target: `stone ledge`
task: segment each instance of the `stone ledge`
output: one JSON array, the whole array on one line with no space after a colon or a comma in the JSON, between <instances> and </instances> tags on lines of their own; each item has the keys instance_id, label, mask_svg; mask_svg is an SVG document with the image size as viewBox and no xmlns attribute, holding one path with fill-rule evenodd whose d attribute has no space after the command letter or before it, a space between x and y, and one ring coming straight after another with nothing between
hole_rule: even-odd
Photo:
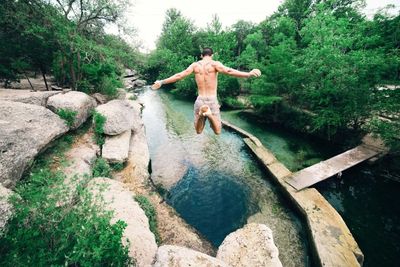
<instances>
[{"instance_id":1,"label":"stone ledge","mask_svg":"<svg viewBox=\"0 0 400 267\"><path fill-rule=\"evenodd\" d=\"M291 174L287 168L275 158L273 154L261 144L253 141L255 137L251 135L243 140L250 149L271 174L271 175L279 185L283 191L295 205L299 210L306 220L313 252L317 264L321 266L362 266L364 258L363 254L347 226L341 217L337 212L321 194L315 188L309 188L298 192L285 182L284 178ZM247 132L233 125L224 123L224 126L234 130L240 129L239 133L246 137Z\"/></svg>"}]
</instances>

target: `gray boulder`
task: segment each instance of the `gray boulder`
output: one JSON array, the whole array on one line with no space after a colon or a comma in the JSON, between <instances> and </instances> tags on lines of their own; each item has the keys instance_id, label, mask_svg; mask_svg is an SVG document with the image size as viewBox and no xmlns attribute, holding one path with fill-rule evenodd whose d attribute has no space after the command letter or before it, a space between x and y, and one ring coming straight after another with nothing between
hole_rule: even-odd
<instances>
[{"instance_id":1,"label":"gray boulder","mask_svg":"<svg viewBox=\"0 0 400 267\"><path fill-rule=\"evenodd\" d=\"M228 235L218 249L217 258L234 267L239 266L258 266L279 267L283 267L278 257L279 256L279 252L273 241L272 231L266 225L252 223Z\"/></svg>"},{"instance_id":2,"label":"gray boulder","mask_svg":"<svg viewBox=\"0 0 400 267\"><path fill-rule=\"evenodd\" d=\"M148 83L144 80L138 79L133 82L133 87L142 87L146 85Z\"/></svg>"},{"instance_id":3,"label":"gray boulder","mask_svg":"<svg viewBox=\"0 0 400 267\"><path fill-rule=\"evenodd\" d=\"M123 234L122 241L125 245L129 244L129 256L135 259L137 266L151 266L154 260L157 250L157 246L154 235L149 229L149 222L144 212L139 205L134 199L134 193L124 188L123 183L107 178L94 178L89 182L88 187L93 193L95 197L98 196L103 198L105 202L105 209L113 212L113 217L111 223L115 223L119 220L124 221L127 225ZM129 243L125 240L128 239Z\"/></svg>"},{"instance_id":4,"label":"gray boulder","mask_svg":"<svg viewBox=\"0 0 400 267\"><path fill-rule=\"evenodd\" d=\"M5 226L8 220L12 214L13 207L12 206L9 202L9 200L8 200L12 193L12 191L11 190L4 187L0 184L0 233L1 233Z\"/></svg>"},{"instance_id":5,"label":"gray boulder","mask_svg":"<svg viewBox=\"0 0 400 267\"><path fill-rule=\"evenodd\" d=\"M73 111L77 112L72 128L73 129L77 129L82 123L86 121L89 116L91 115L91 111L97 106L96 100L86 94L82 92L75 91L71 91L64 94L58 94L53 96L48 99L47 106L51 110L56 113L60 109L64 109Z\"/></svg>"},{"instance_id":6,"label":"gray boulder","mask_svg":"<svg viewBox=\"0 0 400 267\"><path fill-rule=\"evenodd\" d=\"M97 104L104 104L108 101L108 97L105 95L99 93L95 93L91 95L91 96L96 100Z\"/></svg>"},{"instance_id":7,"label":"gray boulder","mask_svg":"<svg viewBox=\"0 0 400 267\"><path fill-rule=\"evenodd\" d=\"M111 136L107 136L105 140L105 143L102 150L102 157L111 163L124 163L128 158L129 147L131 136L131 130L129 130L122 133L122 134Z\"/></svg>"},{"instance_id":8,"label":"gray boulder","mask_svg":"<svg viewBox=\"0 0 400 267\"><path fill-rule=\"evenodd\" d=\"M153 267L188 267L192 266L199 267L228 267L228 265L222 261L208 255L186 248L177 246L169 245L163 245L158 248L156 257L156 261Z\"/></svg>"},{"instance_id":9,"label":"gray boulder","mask_svg":"<svg viewBox=\"0 0 400 267\"><path fill-rule=\"evenodd\" d=\"M96 111L106 117L106 121L104 125L104 133L107 135L117 135L122 133L133 128L135 112L133 107L129 103L127 100L113 100L105 104L101 105L96 108Z\"/></svg>"},{"instance_id":10,"label":"gray boulder","mask_svg":"<svg viewBox=\"0 0 400 267\"><path fill-rule=\"evenodd\" d=\"M30 165L37 154L41 151L52 141L69 130L62 119L52 112L44 107L16 102L0 101L0 183L8 188L12 188L21 177L23 173Z\"/></svg>"},{"instance_id":11,"label":"gray boulder","mask_svg":"<svg viewBox=\"0 0 400 267\"><path fill-rule=\"evenodd\" d=\"M42 106L46 106L46 105L48 98L52 96L60 93L61 92L47 91L39 91L33 92L29 90L22 90L4 89L0 89L0 100L7 101L19 102L28 104L32 104Z\"/></svg>"}]
</instances>

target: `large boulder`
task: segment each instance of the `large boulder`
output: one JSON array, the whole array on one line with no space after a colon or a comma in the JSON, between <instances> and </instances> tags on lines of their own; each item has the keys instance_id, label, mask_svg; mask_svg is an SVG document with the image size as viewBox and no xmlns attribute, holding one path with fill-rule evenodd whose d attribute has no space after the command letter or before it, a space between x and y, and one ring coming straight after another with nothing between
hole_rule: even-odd
<instances>
[{"instance_id":1,"label":"large boulder","mask_svg":"<svg viewBox=\"0 0 400 267\"><path fill-rule=\"evenodd\" d=\"M138 79L133 82L133 87L142 87L146 85L148 83L144 80Z\"/></svg>"},{"instance_id":2,"label":"large boulder","mask_svg":"<svg viewBox=\"0 0 400 267\"><path fill-rule=\"evenodd\" d=\"M41 151L52 141L69 130L65 124L64 121L51 111L41 106L34 105L15 102L4 101L0 101L0 183L8 188L12 188L21 177L23 173L30 165L37 154Z\"/></svg>"},{"instance_id":3,"label":"large boulder","mask_svg":"<svg viewBox=\"0 0 400 267\"><path fill-rule=\"evenodd\" d=\"M272 231L264 224L258 224L252 223L228 235L218 249L217 258L225 262L231 266L258 266L283 267L278 257L279 256L279 252L273 241Z\"/></svg>"},{"instance_id":4,"label":"large boulder","mask_svg":"<svg viewBox=\"0 0 400 267\"><path fill-rule=\"evenodd\" d=\"M105 209L113 212L113 217L111 223L115 223L119 220L124 221L127 225L124 231L122 240L125 245L129 245L129 256L135 259L137 266L151 266L154 260L157 250L157 246L154 235L149 229L149 224L148 219L143 211L133 197L134 197L133 193L126 189L124 187L122 183L108 178L94 178L88 183L88 188L93 192L94 196L99 196L103 198L105 202ZM129 243L125 240L128 239Z\"/></svg>"},{"instance_id":5,"label":"large boulder","mask_svg":"<svg viewBox=\"0 0 400 267\"><path fill-rule=\"evenodd\" d=\"M129 130L122 133L122 134L111 136L107 136L105 140L105 144L103 146L102 153L102 157L111 163L123 163L128 159L128 155L130 143L131 135L132 130Z\"/></svg>"},{"instance_id":6,"label":"large boulder","mask_svg":"<svg viewBox=\"0 0 400 267\"><path fill-rule=\"evenodd\" d=\"M0 89L0 100L7 101L19 102L28 104L32 104L42 106L46 106L47 101L49 97L54 96L52 95L60 94L60 92L50 91L39 91L33 92L29 90L22 90L4 89Z\"/></svg>"},{"instance_id":7,"label":"large boulder","mask_svg":"<svg viewBox=\"0 0 400 267\"><path fill-rule=\"evenodd\" d=\"M47 106L50 109L54 112L57 113L58 110L63 109L77 112L75 119L71 128L76 130L82 123L86 121L89 116L91 115L91 111L97 106L96 100L88 95L82 92L75 91L71 91L64 94L58 94L53 96L48 99Z\"/></svg>"},{"instance_id":8,"label":"large boulder","mask_svg":"<svg viewBox=\"0 0 400 267\"><path fill-rule=\"evenodd\" d=\"M208 255L186 248L177 246L169 245L164 245L159 247L157 252L156 261L153 267L187 267L191 266L196 267L228 267L228 265L222 261ZM247 266L252 266L251 264Z\"/></svg>"},{"instance_id":9,"label":"large boulder","mask_svg":"<svg viewBox=\"0 0 400 267\"><path fill-rule=\"evenodd\" d=\"M103 128L106 135L117 135L122 133L128 130L131 130L134 124L134 117L135 113L134 109L131 105L127 100L113 100L105 104L101 105L96 108L96 112L97 112L106 117L106 121Z\"/></svg>"},{"instance_id":10,"label":"large boulder","mask_svg":"<svg viewBox=\"0 0 400 267\"><path fill-rule=\"evenodd\" d=\"M13 208L9 201L9 197L11 196L12 192L11 190L4 187L0 184L0 233L1 233L12 213Z\"/></svg>"}]
</instances>

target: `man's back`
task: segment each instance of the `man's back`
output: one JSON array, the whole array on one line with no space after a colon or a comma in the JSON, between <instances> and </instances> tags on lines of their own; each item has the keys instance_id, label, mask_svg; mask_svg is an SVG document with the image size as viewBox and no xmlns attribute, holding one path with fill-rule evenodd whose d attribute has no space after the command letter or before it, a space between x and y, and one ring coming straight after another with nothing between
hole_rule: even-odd
<instances>
[{"instance_id":1,"label":"man's back","mask_svg":"<svg viewBox=\"0 0 400 267\"><path fill-rule=\"evenodd\" d=\"M195 73L195 78L198 89L198 96L217 96L217 80L218 72L216 66L217 66L217 62L213 60L209 59L204 59L199 61L192 64L194 75Z\"/></svg>"}]
</instances>

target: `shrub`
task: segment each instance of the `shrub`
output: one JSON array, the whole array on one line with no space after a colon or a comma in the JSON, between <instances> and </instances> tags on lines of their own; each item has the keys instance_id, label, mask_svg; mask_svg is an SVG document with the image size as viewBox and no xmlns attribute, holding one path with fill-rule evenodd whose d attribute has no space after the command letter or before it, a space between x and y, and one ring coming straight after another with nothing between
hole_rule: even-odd
<instances>
[{"instance_id":1,"label":"shrub","mask_svg":"<svg viewBox=\"0 0 400 267\"><path fill-rule=\"evenodd\" d=\"M230 108L235 109L241 109L245 108L245 105L237 99L233 97L228 97L223 100L223 103Z\"/></svg>"},{"instance_id":2,"label":"shrub","mask_svg":"<svg viewBox=\"0 0 400 267\"><path fill-rule=\"evenodd\" d=\"M101 210L105 202L101 199L93 197L91 193L81 185L89 180L87 176L77 189L78 196L73 203L66 201L70 188L64 184L65 175L60 172L53 172L51 167L55 162L53 158L63 156L66 147L71 143L72 137L62 138L47 152L51 154L43 154L35 161L29 174L17 186L15 190L19 197L12 196L11 201L14 207L14 213L0 237L0 266L126 266L134 263L128 256L128 248L122 244L121 240L126 224L121 221L111 224L112 213ZM63 205L59 203L70 203Z\"/></svg>"},{"instance_id":3,"label":"shrub","mask_svg":"<svg viewBox=\"0 0 400 267\"><path fill-rule=\"evenodd\" d=\"M93 175L93 177L107 177L111 178L111 170L112 170L110 166L106 160L102 158L97 158L94 164L92 173Z\"/></svg>"},{"instance_id":4,"label":"shrub","mask_svg":"<svg viewBox=\"0 0 400 267\"><path fill-rule=\"evenodd\" d=\"M111 166L110 167L115 171L120 171L124 169L124 163L113 163L109 165Z\"/></svg>"},{"instance_id":5,"label":"shrub","mask_svg":"<svg viewBox=\"0 0 400 267\"><path fill-rule=\"evenodd\" d=\"M72 127L75 121L77 113L79 112L68 109L58 109L57 112L58 116L63 119L68 127Z\"/></svg>"},{"instance_id":6,"label":"shrub","mask_svg":"<svg viewBox=\"0 0 400 267\"><path fill-rule=\"evenodd\" d=\"M161 239L158 231L157 214L155 209L151 202L146 197L142 195L139 195L134 197L135 200L140 206L144 211L149 221L150 228L151 232L155 235L155 238L158 245L161 241Z\"/></svg>"},{"instance_id":7,"label":"shrub","mask_svg":"<svg viewBox=\"0 0 400 267\"><path fill-rule=\"evenodd\" d=\"M95 142L100 146L104 145L105 141L104 132L104 125L106 121L106 117L101 114L97 112L94 112L93 118L94 126L94 134Z\"/></svg>"}]
</instances>

